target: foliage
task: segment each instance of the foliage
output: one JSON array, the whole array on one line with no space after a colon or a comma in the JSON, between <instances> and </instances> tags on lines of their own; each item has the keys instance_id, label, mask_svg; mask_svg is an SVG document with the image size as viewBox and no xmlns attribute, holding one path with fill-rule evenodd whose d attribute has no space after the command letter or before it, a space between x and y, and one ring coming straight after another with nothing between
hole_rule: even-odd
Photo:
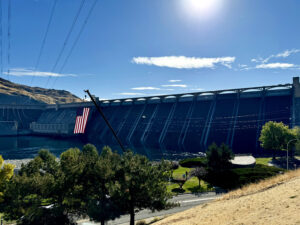
<instances>
[{"instance_id":1,"label":"foliage","mask_svg":"<svg viewBox=\"0 0 300 225\"><path fill-rule=\"evenodd\" d=\"M208 147L208 151L206 152L207 160L207 166L209 170L216 172L221 172L227 170L231 168L231 164L230 160L234 158L234 155L231 150L227 145L223 144L219 147L214 143Z\"/></svg>"},{"instance_id":2,"label":"foliage","mask_svg":"<svg viewBox=\"0 0 300 225\"><path fill-rule=\"evenodd\" d=\"M59 185L61 177L58 171L58 163L55 159L55 156L45 150L41 150L38 154L38 156L26 165L23 165L18 175L14 176L9 183L8 183L4 193L4 201L3 205L4 217L5 219L16 220L18 224L74 224L69 218L65 208L62 203L62 198L60 198L61 190ZM47 211L47 215L43 214Z\"/></svg>"},{"instance_id":3,"label":"foliage","mask_svg":"<svg viewBox=\"0 0 300 225\"><path fill-rule=\"evenodd\" d=\"M156 165L152 165L146 157L138 155L128 152L121 156L117 153L113 153L109 147L104 147L100 155L94 145L87 144L83 148L81 152L78 148L72 148L62 153L59 162L49 151L41 150L35 158L27 164L22 166L20 172L16 175L7 183L3 196L3 210L5 219L16 220L19 225L32 224L36 225L49 224L75 224L74 219L80 217L85 217L89 215L90 219L104 224L106 220L114 219L122 214L129 212L134 215L134 211L138 209L148 208L152 210L162 210L170 205L166 202L170 196L166 188L166 180L169 168L169 164L163 161ZM134 223L134 216L130 217Z\"/></svg>"},{"instance_id":4,"label":"foliage","mask_svg":"<svg viewBox=\"0 0 300 225\"><path fill-rule=\"evenodd\" d=\"M191 168L198 167L205 167L207 162L206 163L206 158L186 158L188 159L184 159L180 161L179 160L179 164L183 167Z\"/></svg>"},{"instance_id":5,"label":"foliage","mask_svg":"<svg viewBox=\"0 0 300 225\"><path fill-rule=\"evenodd\" d=\"M176 161L172 161L171 164L171 169L174 170L178 169L179 167L179 163Z\"/></svg>"},{"instance_id":6,"label":"foliage","mask_svg":"<svg viewBox=\"0 0 300 225\"><path fill-rule=\"evenodd\" d=\"M171 196L167 191L166 184L165 180L167 179L164 165L160 166L152 166L148 159L144 156L133 154L130 150L129 152L124 153L121 162L121 171L122 175L120 178L120 182L118 192L119 197L121 206L123 210L130 214L130 224L134 225L134 218L136 210L146 209L155 210L162 210L171 205L167 201Z\"/></svg>"},{"instance_id":7,"label":"foliage","mask_svg":"<svg viewBox=\"0 0 300 225\"><path fill-rule=\"evenodd\" d=\"M200 186L200 181L205 178L205 177L207 174L207 170L203 167L196 167L195 169L191 171L190 176L193 176L198 178L199 182L199 188Z\"/></svg>"},{"instance_id":8,"label":"foliage","mask_svg":"<svg viewBox=\"0 0 300 225\"><path fill-rule=\"evenodd\" d=\"M273 159L275 159L275 151L286 150L287 144L290 140L297 138L298 129L289 129L289 127L281 122L278 122L268 121L262 128L259 140L261 143L261 147L265 148L263 149L273 150Z\"/></svg>"},{"instance_id":9,"label":"foliage","mask_svg":"<svg viewBox=\"0 0 300 225\"><path fill-rule=\"evenodd\" d=\"M147 225L146 221L144 220L140 220L142 221L139 221L135 224L138 225Z\"/></svg>"},{"instance_id":10,"label":"foliage","mask_svg":"<svg viewBox=\"0 0 300 225\"><path fill-rule=\"evenodd\" d=\"M3 202L3 189L4 189L6 184L13 175L14 170L15 166L16 165L8 164L4 164L4 160L0 154L0 203Z\"/></svg>"},{"instance_id":11,"label":"foliage","mask_svg":"<svg viewBox=\"0 0 300 225\"><path fill-rule=\"evenodd\" d=\"M118 206L118 199L113 195L116 191L115 185L119 177L120 165L121 157L117 153L113 153L111 149L106 145L102 150L101 154L93 168L90 172L90 179L87 175L87 182L93 179L93 182L89 189L93 190L92 191L88 205L88 211L87 213L91 220L99 222L103 225L107 220L114 219L120 216L122 212Z\"/></svg>"},{"instance_id":12,"label":"foliage","mask_svg":"<svg viewBox=\"0 0 300 225\"><path fill-rule=\"evenodd\" d=\"M284 171L284 170L276 167L261 165L262 164L258 164L253 168L243 168L233 169L221 172L217 172L209 171L208 175L205 177L205 181L206 181L215 186L217 186L224 189L230 190L242 187L244 185L262 180L272 176L274 176Z\"/></svg>"}]
</instances>

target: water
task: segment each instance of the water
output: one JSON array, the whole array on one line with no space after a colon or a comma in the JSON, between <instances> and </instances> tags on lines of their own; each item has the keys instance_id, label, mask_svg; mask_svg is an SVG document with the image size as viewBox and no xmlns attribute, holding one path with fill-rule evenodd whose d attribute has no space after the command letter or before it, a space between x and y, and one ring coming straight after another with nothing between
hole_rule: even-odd
<instances>
[{"instance_id":1,"label":"water","mask_svg":"<svg viewBox=\"0 0 300 225\"><path fill-rule=\"evenodd\" d=\"M34 158L37 154L40 149L47 149L51 152L58 157L61 153L68 149L73 147L77 147L81 149L85 143L80 140L74 139L60 139L47 137L29 136L18 136L16 137L0 137L0 155L2 155L4 159L15 159Z\"/></svg>"},{"instance_id":2,"label":"water","mask_svg":"<svg viewBox=\"0 0 300 225\"><path fill-rule=\"evenodd\" d=\"M47 149L56 156L59 157L61 153L65 151L70 148L77 147L80 149L87 143L83 142L81 139L71 138L73 139L68 138L62 139L64 138L45 137L35 136L18 136L14 137L0 137L0 155L2 155L5 160L12 159L19 159L34 158L37 154L40 149ZM140 154L145 155L151 160L159 160L163 158L173 160L177 160L185 158L203 156L199 153L177 152L167 151L166 153L159 149L134 148L126 145L126 149L130 149ZM113 151L117 151L118 153L122 153L120 147L114 145L109 147L111 147ZM95 144L99 152L105 144L101 143L92 143Z\"/></svg>"}]
</instances>

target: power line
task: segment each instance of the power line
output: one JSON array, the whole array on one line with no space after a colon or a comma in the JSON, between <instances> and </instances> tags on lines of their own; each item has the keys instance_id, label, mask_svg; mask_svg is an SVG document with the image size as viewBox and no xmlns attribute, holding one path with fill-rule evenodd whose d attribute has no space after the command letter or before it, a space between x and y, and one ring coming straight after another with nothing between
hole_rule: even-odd
<instances>
[{"instance_id":1,"label":"power line","mask_svg":"<svg viewBox=\"0 0 300 225\"><path fill-rule=\"evenodd\" d=\"M84 30L91 15L98 1L99 0L94 0L94 1L88 13L86 18L85 18L84 22L81 27L79 32L69 52L69 53L65 59L62 66L61 67L58 73L61 73L66 65L69 59L73 52L73 51L77 44ZM52 88L55 84L58 78L59 77L56 77L52 86Z\"/></svg>"},{"instance_id":2,"label":"power line","mask_svg":"<svg viewBox=\"0 0 300 225\"><path fill-rule=\"evenodd\" d=\"M65 39L62 47L54 64L51 71L54 72L57 66L59 61L60 61L62 55L68 42L72 32L78 20L78 18L82 10L84 4L86 0L82 0L77 12L74 18L71 26ZM46 87L51 77L50 75L47 80Z\"/></svg>"},{"instance_id":3,"label":"power line","mask_svg":"<svg viewBox=\"0 0 300 225\"><path fill-rule=\"evenodd\" d=\"M54 0L50 14L50 15L46 29L42 42L39 52L37 61L35 67L34 71L35 69L35 72L38 68L40 61L44 48L48 34L51 23L52 23L53 17L57 3L57 0ZM31 80L30 85L31 86L35 77L35 75L33 75Z\"/></svg>"},{"instance_id":4,"label":"power line","mask_svg":"<svg viewBox=\"0 0 300 225\"><path fill-rule=\"evenodd\" d=\"M7 67L8 65L7 71L7 76L9 81L10 79L9 80L10 70L10 51L11 45L10 41L11 35L11 0L8 0L8 20L7 24L8 22L7 29L7 40L8 44L7 49Z\"/></svg>"}]
</instances>

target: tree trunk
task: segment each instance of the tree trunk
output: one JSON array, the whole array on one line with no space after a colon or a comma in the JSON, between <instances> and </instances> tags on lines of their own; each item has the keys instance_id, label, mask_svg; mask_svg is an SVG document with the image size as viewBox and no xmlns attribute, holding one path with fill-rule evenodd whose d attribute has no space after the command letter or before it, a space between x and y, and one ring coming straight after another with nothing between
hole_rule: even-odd
<instances>
[{"instance_id":1,"label":"tree trunk","mask_svg":"<svg viewBox=\"0 0 300 225\"><path fill-rule=\"evenodd\" d=\"M105 225L105 221L103 220L101 220L101 225Z\"/></svg>"},{"instance_id":2,"label":"tree trunk","mask_svg":"<svg viewBox=\"0 0 300 225\"><path fill-rule=\"evenodd\" d=\"M130 225L134 225L135 223L135 218L134 207L131 207L130 212Z\"/></svg>"},{"instance_id":3,"label":"tree trunk","mask_svg":"<svg viewBox=\"0 0 300 225\"><path fill-rule=\"evenodd\" d=\"M202 181L198 178L199 184L199 189L201 185L200 181L201 182Z\"/></svg>"}]
</instances>

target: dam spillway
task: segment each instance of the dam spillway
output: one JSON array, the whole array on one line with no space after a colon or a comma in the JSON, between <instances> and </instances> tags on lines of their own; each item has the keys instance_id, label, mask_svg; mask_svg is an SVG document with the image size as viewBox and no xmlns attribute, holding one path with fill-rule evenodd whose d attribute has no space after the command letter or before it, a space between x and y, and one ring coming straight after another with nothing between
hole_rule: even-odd
<instances>
[{"instance_id":1,"label":"dam spillway","mask_svg":"<svg viewBox=\"0 0 300 225\"><path fill-rule=\"evenodd\" d=\"M204 152L210 144L214 142L218 144L225 143L231 147L235 153L246 154L257 154L265 152L260 148L258 140L261 128L265 122L270 121L282 122L292 127L300 124L300 91L299 78L295 77L291 84L213 91L172 95L98 101L102 108L104 113L124 145L140 153L150 155L156 155ZM96 110L92 102L49 105L26 105L0 104L0 121L1 135L15 135L27 133L38 135L83 138L99 146L107 145L114 146L118 145L112 134ZM87 124L85 135L77 135L73 133L77 112L84 107L91 108Z\"/></svg>"}]
</instances>

